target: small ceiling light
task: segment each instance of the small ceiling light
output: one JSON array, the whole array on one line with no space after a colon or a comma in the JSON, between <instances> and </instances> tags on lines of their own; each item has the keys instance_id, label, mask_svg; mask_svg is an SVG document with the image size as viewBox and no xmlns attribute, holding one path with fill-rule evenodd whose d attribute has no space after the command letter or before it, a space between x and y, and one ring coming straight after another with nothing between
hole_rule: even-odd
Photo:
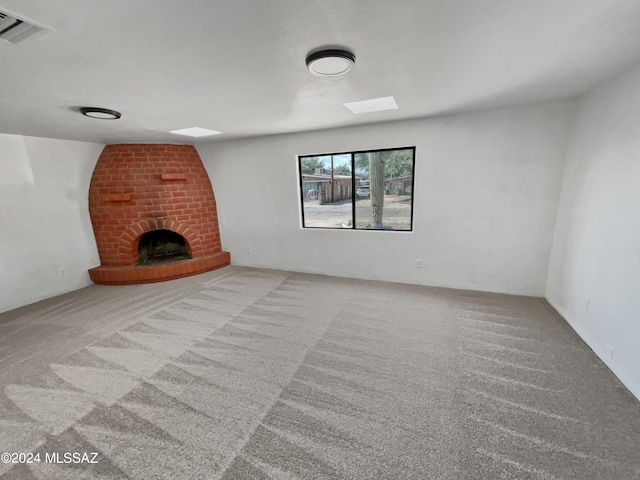
<instances>
[{"instance_id":1,"label":"small ceiling light","mask_svg":"<svg viewBox=\"0 0 640 480\"><path fill-rule=\"evenodd\" d=\"M121 117L121 113L113 110L101 108L93 107L80 107L79 112L88 117L99 119L118 119Z\"/></svg>"},{"instance_id":2,"label":"small ceiling light","mask_svg":"<svg viewBox=\"0 0 640 480\"><path fill-rule=\"evenodd\" d=\"M342 75L348 72L355 64L355 55L349 51L337 49L329 49L315 52L306 57L306 64L310 72L317 76L329 77Z\"/></svg>"},{"instance_id":3,"label":"small ceiling light","mask_svg":"<svg viewBox=\"0 0 640 480\"><path fill-rule=\"evenodd\" d=\"M170 131L170 133L194 137L200 137L212 135L221 134L222 132L207 129L199 127L192 127L188 128Z\"/></svg>"}]
</instances>

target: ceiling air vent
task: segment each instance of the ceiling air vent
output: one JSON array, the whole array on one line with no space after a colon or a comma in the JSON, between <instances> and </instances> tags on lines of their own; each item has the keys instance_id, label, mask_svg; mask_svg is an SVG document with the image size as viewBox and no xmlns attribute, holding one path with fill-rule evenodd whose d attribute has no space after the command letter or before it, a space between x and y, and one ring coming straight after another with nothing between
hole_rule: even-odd
<instances>
[{"instance_id":1,"label":"ceiling air vent","mask_svg":"<svg viewBox=\"0 0 640 480\"><path fill-rule=\"evenodd\" d=\"M16 44L37 33L43 30L42 28L2 12L0 12L0 39L7 41L13 44Z\"/></svg>"}]
</instances>

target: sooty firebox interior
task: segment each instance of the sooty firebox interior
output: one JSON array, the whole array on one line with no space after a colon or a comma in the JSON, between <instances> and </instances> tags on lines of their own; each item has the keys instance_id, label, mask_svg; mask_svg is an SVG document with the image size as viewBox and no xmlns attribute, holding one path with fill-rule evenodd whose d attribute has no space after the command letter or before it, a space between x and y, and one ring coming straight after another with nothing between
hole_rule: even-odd
<instances>
[{"instance_id":1,"label":"sooty firebox interior","mask_svg":"<svg viewBox=\"0 0 640 480\"><path fill-rule=\"evenodd\" d=\"M191 258L185 239L180 235L169 230L153 230L142 235L138 245L139 265L146 265L184 260Z\"/></svg>"}]
</instances>

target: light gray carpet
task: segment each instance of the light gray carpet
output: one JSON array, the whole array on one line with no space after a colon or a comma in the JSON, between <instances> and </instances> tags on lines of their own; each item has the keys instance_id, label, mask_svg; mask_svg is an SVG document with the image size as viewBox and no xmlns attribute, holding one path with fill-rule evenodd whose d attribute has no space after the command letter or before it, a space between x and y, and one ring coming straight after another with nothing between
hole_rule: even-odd
<instances>
[{"instance_id":1,"label":"light gray carpet","mask_svg":"<svg viewBox=\"0 0 640 480\"><path fill-rule=\"evenodd\" d=\"M542 299L440 289L235 267L230 267L203 275L159 284L117 287L95 286L0 315L0 452L40 452L41 463L0 465L0 479L453 479L640 479L640 405ZM52 453L97 453L97 464L45 463Z\"/></svg>"}]
</instances>

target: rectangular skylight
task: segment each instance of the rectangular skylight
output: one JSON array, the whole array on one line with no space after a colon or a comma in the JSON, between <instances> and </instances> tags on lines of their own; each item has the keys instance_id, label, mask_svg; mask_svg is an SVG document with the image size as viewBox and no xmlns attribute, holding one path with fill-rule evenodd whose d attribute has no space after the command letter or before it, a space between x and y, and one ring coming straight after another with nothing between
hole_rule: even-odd
<instances>
[{"instance_id":1,"label":"rectangular skylight","mask_svg":"<svg viewBox=\"0 0 640 480\"><path fill-rule=\"evenodd\" d=\"M188 128L170 131L170 133L194 137L201 137L219 134L223 133L221 132L207 129L199 127L192 127Z\"/></svg>"},{"instance_id":2,"label":"rectangular skylight","mask_svg":"<svg viewBox=\"0 0 640 480\"><path fill-rule=\"evenodd\" d=\"M0 39L5 40L13 44L15 44L42 31L44 29L13 16L3 12L0 12Z\"/></svg>"},{"instance_id":3,"label":"rectangular skylight","mask_svg":"<svg viewBox=\"0 0 640 480\"><path fill-rule=\"evenodd\" d=\"M354 114L368 113L372 112L388 110L397 109L398 107L393 96L377 98L355 102L346 103L342 104Z\"/></svg>"}]
</instances>

